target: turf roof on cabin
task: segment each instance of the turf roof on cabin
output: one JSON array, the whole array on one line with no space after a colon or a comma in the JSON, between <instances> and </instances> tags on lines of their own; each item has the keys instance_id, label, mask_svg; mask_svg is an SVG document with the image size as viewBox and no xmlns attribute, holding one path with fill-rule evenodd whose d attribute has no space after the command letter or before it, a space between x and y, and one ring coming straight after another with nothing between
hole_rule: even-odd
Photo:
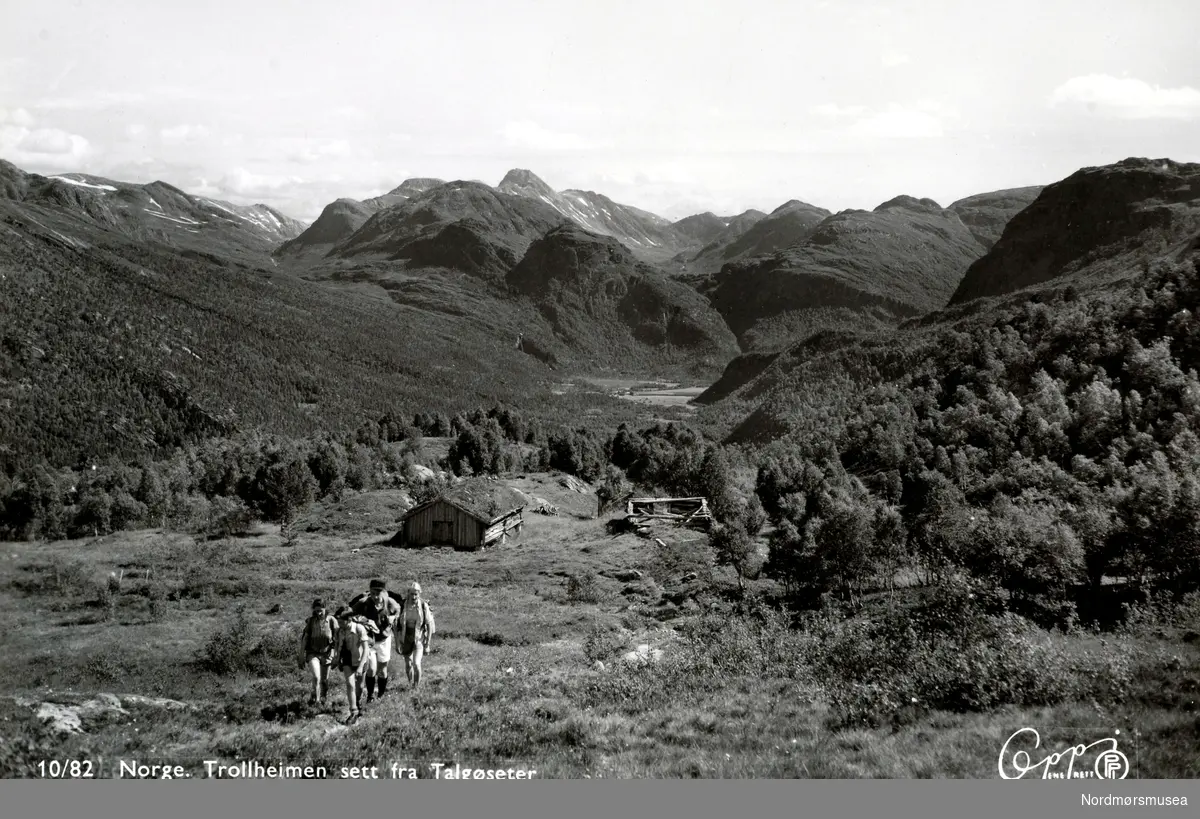
<instances>
[{"instance_id":1,"label":"turf roof on cabin","mask_svg":"<svg viewBox=\"0 0 1200 819\"><path fill-rule=\"evenodd\" d=\"M478 478L472 478L445 491L440 497L483 519L490 521L517 508L526 506L529 500L522 494L497 481Z\"/></svg>"}]
</instances>

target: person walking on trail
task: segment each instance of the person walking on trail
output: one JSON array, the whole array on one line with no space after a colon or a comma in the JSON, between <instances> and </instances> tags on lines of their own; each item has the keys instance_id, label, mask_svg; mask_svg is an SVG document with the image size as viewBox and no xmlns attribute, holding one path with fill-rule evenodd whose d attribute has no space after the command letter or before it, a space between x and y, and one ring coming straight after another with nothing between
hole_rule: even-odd
<instances>
[{"instance_id":1,"label":"person walking on trail","mask_svg":"<svg viewBox=\"0 0 1200 819\"><path fill-rule=\"evenodd\" d=\"M302 633L300 647L300 668L307 668L312 680L312 693L309 700L310 704L324 704L328 690L328 674L334 655L334 646L339 627L337 619L327 613L323 600L318 598L312 602L311 616L307 619Z\"/></svg>"},{"instance_id":2,"label":"person walking on trail","mask_svg":"<svg viewBox=\"0 0 1200 819\"><path fill-rule=\"evenodd\" d=\"M376 696L375 688L378 683L378 695L381 699L386 694L388 679L388 665L391 658L394 632L400 613L400 604L387 593L386 580L376 579L370 582L368 594L358 596L349 603L353 613L366 618L372 628L373 643L370 651L369 664L364 680L366 702L371 702Z\"/></svg>"},{"instance_id":3,"label":"person walking on trail","mask_svg":"<svg viewBox=\"0 0 1200 819\"><path fill-rule=\"evenodd\" d=\"M435 623L431 609L421 595L422 591L419 582L414 581L409 587L401 613L399 630L400 634L400 651L404 657L406 675L414 691L418 688L421 676L423 655L430 652L430 643L435 630Z\"/></svg>"},{"instance_id":4,"label":"person walking on trail","mask_svg":"<svg viewBox=\"0 0 1200 819\"><path fill-rule=\"evenodd\" d=\"M354 614L348 606L342 606L335 615L340 624L335 643L335 650L339 671L344 675L349 713L346 724L354 724L359 718L361 707L361 693L362 683L369 662L371 639L368 632L365 618Z\"/></svg>"}]
</instances>

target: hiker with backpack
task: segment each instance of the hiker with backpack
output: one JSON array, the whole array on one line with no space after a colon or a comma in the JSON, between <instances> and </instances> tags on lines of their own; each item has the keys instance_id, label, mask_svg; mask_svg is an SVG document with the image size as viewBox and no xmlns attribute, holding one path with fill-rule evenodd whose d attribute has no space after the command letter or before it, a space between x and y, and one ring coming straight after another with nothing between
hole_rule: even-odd
<instances>
[{"instance_id":1,"label":"hiker with backpack","mask_svg":"<svg viewBox=\"0 0 1200 819\"><path fill-rule=\"evenodd\" d=\"M405 660L406 675L414 691L418 688L421 676L421 666L423 654L429 653L431 640L435 630L435 623L431 609L421 595L421 585L415 581L409 587L399 619L400 650Z\"/></svg>"},{"instance_id":2,"label":"hiker with backpack","mask_svg":"<svg viewBox=\"0 0 1200 819\"><path fill-rule=\"evenodd\" d=\"M401 611L399 603L387 592L385 579L371 580L368 593L359 595L350 602L349 606L353 613L368 620L372 640L364 682L366 702L371 702L376 696L375 688L378 683L378 697L382 698L386 694L388 679L388 665L391 658L394 630Z\"/></svg>"},{"instance_id":3,"label":"hiker with backpack","mask_svg":"<svg viewBox=\"0 0 1200 819\"><path fill-rule=\"evenodd\" d=\"M307 669L312 679L312 693L309 700L310 704L324 704L328 689L328 672L334 656L334 645L339 627L337 619L327 614L324 602L318 598L312 602L311 614L303 628L300 645L300 668Z\"/></svg>"},{"instance_id":4,"label":"hiker with backpack","mask_svg":"<svg viewBox=\"0 0 1200 819\"><path fill-rule=\"evenodd\" d=\"M335 652L339 670L344 675L349 711L346 725L357 723L360 713L362 683L369 664L371 641L368 631L366 618L354 614L348 606L342 606L335 615L340 624L335 643Z\"/></svg>"}]
</instances>

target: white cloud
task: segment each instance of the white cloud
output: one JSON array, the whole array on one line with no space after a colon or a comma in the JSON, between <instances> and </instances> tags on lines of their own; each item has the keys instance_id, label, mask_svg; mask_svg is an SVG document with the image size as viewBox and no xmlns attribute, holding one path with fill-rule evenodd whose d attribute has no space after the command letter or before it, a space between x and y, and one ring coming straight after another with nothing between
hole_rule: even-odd
<instances>
[{"instance_id":1,"label":"white cloud","mask_svg":"<svg viewBox=\"0 0 1200 819\"><path fill-rule=\"evenodd\" d=\"M203 125L181 124L160 130L160 136L165 142L172 143L192 142L206 139L211 134L211 130Z\"/></svg>"},{"instance_id":2,"label":"white cloud","mask_svg":"<svg viewBox=\"0 0 1200 819\"><path fill-rule=\"evenodd\" d=\"M280 138L272 141L272 149L287 160L300 163L312 163L333 158L346 158L354 152L349 140L339 139Z\"/></svg>"},{"instance_id":3,"label":"white cloud","mask_svg":"<svg viewBox=\"0 0 1200 819\"><path fill-rule=\"evenodd\" d=\"M92 153L92 147L88 140L82 136L54 127L35 127L36 119L26 109L6 110L0 109L4 112L0 119L0 155L27 170L75 170L83 159Z\"/></svg>"},{"instance_id":4,"label":"white cloud","mask_svg":"<svg viewBox=\"0 0 1200 819\"><path fill-rule=\"evenodd\" d=\"M598 147L596 143L590 141L576 134L552 131L536 123L529 121L517 121L507 123L500 133L512 145L517 147L543 151L581 151Z\"/></svg>"},{"instance_id":5,"label":"white cloud","mask_svg":"<svg viewBox=\"0 0 1200 819\"><path fill-rule=\"evenodd\" d=\"M872 114L856 121L849 127L848 132L854 136L873 138L935 138L943 136L942 121L938 116L918 109L894 105L886 110Z\"/></svg>"},{"instance_id":6,"label":"white cloud","mask_svg":"<svg viewBox=\"0 0 1200 819\"><path fill-rule=\"evenodd\" d=\"M897 67L911 62L911 58L906 54L894 49L888 49L881 56L882 66L890 68Z\"/></svg>"},{"instance_id":7,"label":"white cloud","mask_svg":"<svg viewBox=\"0 0 1200 819\"><path fill-rule=\"evenodd\" d=\"M859 116L866 112L866 108L862 106L841 106L835 103L825 103L815 106L809 110L814 114L826 118L835 119Z\"/></svg>"},{"instance_id":8,"label":"white cloud","mask_svg":"<svg viewBox=\"0 0 1200 819\"><path fill-rule=\"evenodd\" d=\"M87 141L81 136L70 134L60 129L50 128L40 128L32 130L28 130L16 145L17 150L35 153L58 155L74 155L81 154L86 147Z\"/></svg>"},{"instance_id":9,"label":"white cloud","mask_svg":"<svg viewBox=\"0 0 1200 819\"><path fill-rule=\"evenodd\" d=\"M34 118L25 108L10 109L0 108L0 123L9 124L20 127L31 127L34 123Z\"/></svg>"},{"instance_id":10,"label":"white cloud","mask_svg":"<svg viewBox=\"0 0 1200 819\"><path fill-rule=\"evenodd\" d=\"M893 104L882 110L871 111L860 105L845 106L834 103L819 104L809 110L823 119L836 121L828 135L835 139L840 137L883 138L937 138L943 136L943 120L958 116L953 109L934 100L925 99L910 105Z\"/></svg>"},{"instance_id":11,"label":"white cloud","mask_svg":"<svg viewBox=\"0 0 1200 819\"><path fill-rule=\"evenodd\" d=\"M1093 74L1069 79L1054 90L1049 99L1049 105L1082 106L1097 113L1125 119L1187 119L1200 118L1200 90L1187 86L1176 88L1162 88L1134 78L1118 78L1106 75Z\"/></svg>"},{"instance_id":12,"label":"white cloud","mask_svg":"<svg viewBox=\"0 0 1200 819\"><path fill-rule=\"evenodd\" d=\"M75 96L50 98L37 102L34 107L41 109L54 110L86 110L139 105L147 101L147 95L141 92L117 91L98 91Z\"/></svg>"},{"instance_id":13,"label":"white cloud","mask_svg":"<svg viewBox=\"0 0 1200 819\"><path fill-rule=\"evenodd\" d=\"M274 195L287 188L302 185L305 180L294 176L257 174L240 167L234 169L217 183L218 188L225 193L243 197L261 197Z\"/></svg>"},{"instance_id":14,"label":"white cloud","mask_svg":"<svg viewBox=\"0 0 1200 819\"><path fill-rule=\"evenodd\" d=\"M933 99L926 98L917 101L914 106L916 110L930 114L943 119L953 119L959 116L957 110L952 107Z\"/></svg>"},{"instance_id":15,"label":"white cloud","mask_svg":"<svg viewBox=\"0 0 1200 819\"><path fill-rule=\"evenodd\" d=\"M189 191L194 195L207 197L218 198L224 195L225 191L219 186L210 182L207 178L200 178L197 182L189 186Z\"/></svg>"},{"instance_id":16,"label":"white cloud","mask_svg":"<svg viewBox=\"0 0 1200 819\"><path fill-rule=\"evenodd\" d=\"M126 126L125 131L126 136L132 139L138 139L145 135L147 129L145 125L140 123L131 123Z\"/></svg>"},{"instance_id":17,"label":"white cloud","mask_svg":"<svg viewBox=\"0 0 1200 819\"><path fill-rule=\"evenodd\" d=\"M342 120L362 120L367 118L367 112L356 106L349 105L336 108L331 113L331 118Z\"/></svg>"}]
</instances>

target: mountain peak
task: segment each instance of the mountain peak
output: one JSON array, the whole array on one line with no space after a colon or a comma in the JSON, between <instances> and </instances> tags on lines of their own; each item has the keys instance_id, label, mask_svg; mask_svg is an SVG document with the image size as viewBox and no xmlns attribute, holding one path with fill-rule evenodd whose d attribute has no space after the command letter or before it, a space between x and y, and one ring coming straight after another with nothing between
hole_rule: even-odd
<instances>
[{"instance_id":1,"label":"mountain peak","mask_svg":"<svg viewBox=\"0 0 1200 819\"><path fill-rule=\"evenodd\" d=\"M188 195L183 190L167 182L160 180L156 180L145 185L144 188L149 191L160 191L182 196Z\"/></svg>"},{"instance_id":2,"label":"mountain peak","mask_svg":"<svg viewBox=\"0 0 1200 819\"><path fill-rule=\"evenodd\" d=\"M771 217L801 208L816 211L822 211L827 214L829 212L822 209L797 199L792 199L781 205L771 212Z\"/></svg>"},{"instance_id":3,"label":"mountain peak","mask_svg":"<svg viewBox=\"0 0 1200 819\"><path fill-rule=\"evenodd\" d=\"M509 193L537 196L541 195L552 196L555 192L547 183L531 171L524 169L511 169L505 175L498 186L499 190Z\"/></svg>"},{"instance_id":4,"label":"mountain peak","mask_svg":"<svg viewBox=\"0 0 1200 819\"><path fill-rule=\"evenodd\" d=\"M922 212L939 212L944 209L934 200L927 198L918 199L908 195L899 195L881 204L874 209L877 212L899 208Z\"/></svg>"},{"instance_id":5,"label":"mountain peak","mask_svg":"<svg viewBox=\"0 0 1200 819\"><path fill-rule=\"evenodd\" d=\"M444 180L436 178L418 178L408 178L387 195L402 195L407 197L411 197L419 194L439 185L444 184Z\"/></svg>"},{"instance_id":6,"label":"mountain peak","mask_svg":"<svg viewBox=\"0 0 1200 819\"><path fill-rule=\"evenodd\" d=\"M672 227L678 232L699 241L705 245L714 240L727 228L730 222L730 218L718 217L710 211L688 216L673 223Z\"/></svg>"},{"instance_id":7,"label":"mountain peak","mask_svg":"<svg viewBox=\"0 0 1200 819\"><path fill-rule=\"evenodd\" d=\"M1130 157L1114 164L1114 168L1139 170L1154 171L1165 173L1178 173L1188 168L1188 163L1181 163L1168 158L1152 159L1141 157Z\"/></svg>"}]
</instances>

